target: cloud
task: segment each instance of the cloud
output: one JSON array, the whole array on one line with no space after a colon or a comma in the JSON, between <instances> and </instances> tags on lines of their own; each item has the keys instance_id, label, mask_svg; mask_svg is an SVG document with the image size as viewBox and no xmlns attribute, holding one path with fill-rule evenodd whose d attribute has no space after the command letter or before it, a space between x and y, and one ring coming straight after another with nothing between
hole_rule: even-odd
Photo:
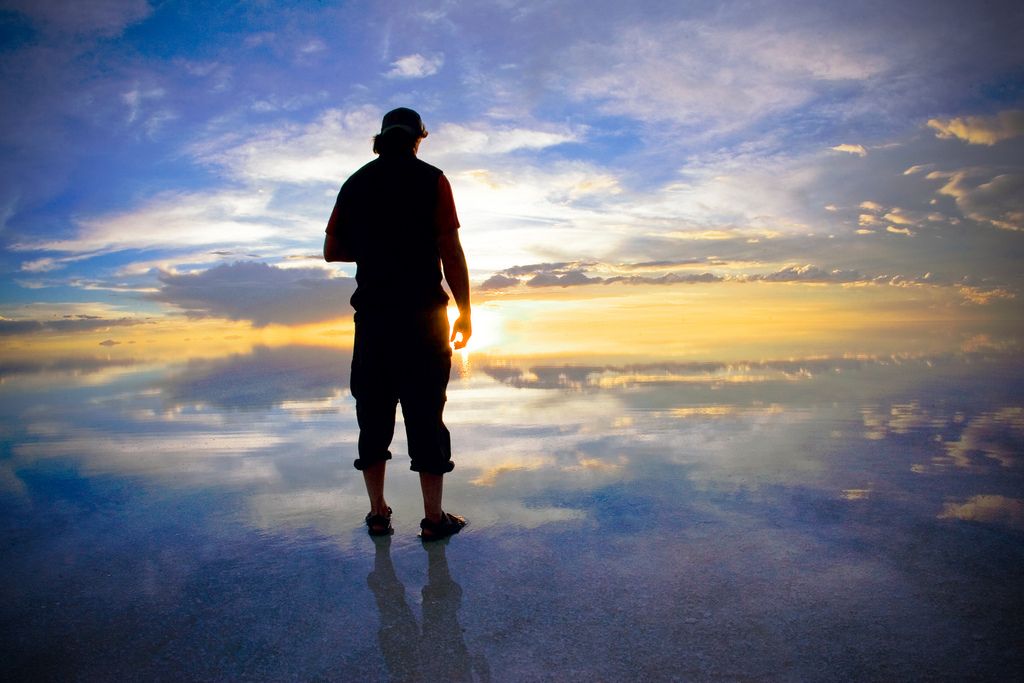
<instances>
[{"instance_id":1,"label":"cloud","mask_svg":"<svg viewBox=\"0 0 1024 683\"><path fill-rule=\"evenodd\" d=\"M381 112L375 107L359 107L350 109L327 109L312 122L304 124L287 124L255 129L243 140L233 131L210 137L192 146L190 152L201 162L226 168L235 179L256 183L271 181L286 183L318 183L336 185L372 158L372 136L379 131Z\"/></svg>"},{"instance_id":2,"label":"cloud","mask_svg":"<svg viewBox=\"0 0 1024 683\"><path fill-rule=\"evenodd\" d=\"M844 143L831 147L830 149L863 157L867 156L867 151L861 144L848 144Z\"/></svg>"},{"instance_id":3,"label":"cloud","mask_svg":"<svg viewBox=\"0 0 1024 683\"><path fill-rule=\"evenodd\" d=\"M956 441L947 441L945 445L947 454L952 463L960 467L969 467L972 463L972 456L983 456L996 462L1003 467L1016 467L1021 463L1022 455L1016 446L1024 436L1024 407L1008 406L992 412L985 412L971 419L967 424Z\"/></svg>"},{"instance_id":4,"label":"cloud","mask_svg":"<svg viewBox=\"0 0 1024 683\"><path fill-rule=\"evenodd\" d=\"M519 285L520 281L518 278L506 276L499 273L491 276L482 283L478 288L484 291L490 291L504 289L510 287Z\"/></svg>"},{"instance_id":5,"label":"cloud","mask_svg":"<svg viewBox=\"0 0 1024 683\"><path fill-rule=\"evenodd\" d=\"M658 25L635 25L623 30L609 42L577 43L563 67L568 77L564 80L570 94L580 99L597 101L603 112L634 117L649 122L673 122L709 129L729 129L749 124L772 113L789 110L806 103L831 83L864 80L884 70L886 62L882 55L869 53L834 31L827 42L812 32L761 23L740 27L686 20L666 22Z\"/></svg>"},{"instance_id":6,"label":"cloud","mask_svg":"<svg viewBox=\"0 0 1024 683\"><path fill-rule=\"evenodd\" d=\"M910 217L903 213L903 211L898 207L897 207L883 215L884 219L892 223L899 225L912 225L915 221Z\"/></svg>"},{"instance_id":7,"label":"cloud","mask_svg":"<svg viewBox=\"0 0 1024 683\"><path fill-rule=\"evenodd\" d=\"M33 273L48 272L62 268L64 265L57 260L49 257L45 257L24 262L21 265L20 270Z\"/></svg>"},{"instance_id":8,"label":"cloud","mask_svg":"<svg viewBox=\"0 0 1024 683\"><path fill-rule=\"evenodd\" d=\"M626 284L639 285L649 284L658 285L704 283L726 281L729 277L708 272L701 272L697 273L670 273L660 276L616 276L603 279L606 284L612 284L618 282Z\"/></svg>"},{"instance_id":9,"label":"cloud","mask_svg":"<svg viewBox=\"0 0 1024 683\"><path fill-rule=\"evenodd\" d=\"M463 242L475 268L497 271L515 263L573 258L589 253L602 253L613 246L622 234L631 228L635 235L637 227L629 225L629 193L620 190L617 177L593 163L557 161L544 162L493 156L477 159L469 155L440 156L439 161L429 149L424 158L432 163L439 163L451 180L460 218L465 228L462 232Z\"/></svg>"},{"instance_id":10,"label":"cloud","mask_svg":"<svg viewBox=\"0 0 1024 683\"><path fill-rule=\"evenodd\" d=\"M140 362L133 357L115 358L105 355L101 356L74 356L53 358L13 359L0 362L0 378L18 375L48 373L63 373L80 376L103 372L111 368L123 368L132 367Z\"/></svg>"},{"instance_id":11,"label":"cloud","mask_svg":"<svg viewBox=\"0 0 1024 683\"><path fill-rule=\"evenodd\" d=\"M444 62L443 54L428 56L415 53L400 58L393 62L391 70L384 74L389 78L399 78L403 79L416 78L421 78L434 75L440 70Z\"/></svg>"},{"instance_id":12,"label":"cloud","mask_svg":"<svg viewBox=\"0 0 1024 683\"><path fill-rule=\"evenodd\" d=\"M962 503L945 503L942 512L937 516L941 519L955 519L978 522L999 524L1018 529L1024 529L1024 500L989 494L974 496Z\"/></svg>"},{"instance_id":13,"label":"cloud","mask_svg":"<svg viewBox=\"0 0 1024 683\"><path fill-rule=\"evenodd\" d=\"M577 270L571 270L562 274L546 273L539 273L526 282L527 286L534 287L545 287L556 286L565 287L573 285L578 285L597 284L603 282L603 278L589 277L581 271Z\"/></svg>"},{"instance_id":14,"label":"cloud","mask_svg":"<svg viewBox=\"0 0 1024 683\"><path fill-rule=\"evenodd\" d=\"M786 266L779 270L768 274L750 276L750 279L771 282L788 282L847 283L865 280L864 276L854 270L836 269L827 270L811 264L793 265Z\"/></svg>"},{"instance_id":15,"label":"cloud","mask_svg":"<svg viewBox=\"0 0 1024 683\"><path fill-rule=\"evenodd\" d=\"M164 98L165 94L164 88L152 88L144 89L137 85L131 89L121 94L121 99L128 108L127 123L133 123L139 119L143 108L147 100L158 100Z\"/></svg>"},{"instance_id":16,"label":"cloud","mask_svg":"<svg viewBox=\"0 0 1024 683\"><path fill-rule=\"evenodd\" d=\"M497 127L485 124L465 125L446 123L430 134L430 145L441 157L456 154L502 154L522 150L538 150L570 142L578 142L582 137L580 133L566 129L555 129L543 130L523 128Z\"/></svg>"},{"instance_id":17,"label":"cloud","mask_svg":"<svg viewBox=\"0 0 1024 683\"><path fill-rule=\"evenodd\" d=\"M525 281L526 285L532 287L542 287L596 284L604 282L603 278L597 277L591 277L585 274L584 269L588 264L583 264L575 262L562 262L558 263L546 263L514 266L491 276L481 285L481 289L492 291L516 286Z\"/></svg>"},{"instance_id":18,"label":"cloud","mask_svg":"<svg viewBox=\"0 0 1024 683\"><path fill-rule=\"evenodd\" d=\"M933 171L925 177L930 180L945 180L945 184L938 190L939 194L954 198L958 207L966 217L1006 230L1017 231L1024 230L1024 174L1016 173L1007 173L991 176L991 171L977 168L973 168L952 172Z\"/></svg>"},{"instance_id":19,"label":"cloud","mask_svg":"<svg viewBox=\"0 0 1024 683\"><path fill-rule=\"evenodd\" d=\"M308 55L326 51L328 46L321 40L317 38L314 38L307 41L297 49L301 55Z\"/></svg>"},{"instance_id":20,"label":"cloud","mask_svg":"<svg viewBox=\"0 0 1024 683\"><path fill-rule=\"evenodd\" d=\"M162 273L159 277L162 289L148 298L177 306L193 317L221 317L233 320L249 320L256 328L272 324L301 324L334 319L350 313L349 299L355 289L355 282L352 278L332 277L329 271L318 268L282 268L254 262L234 262L197 273L185 274Z\"/></svg>"},{"instance_id":21,"label":"cloud","mask_svg":"<svg viewBox=\"0 0 1024 683\"><path fill-rule=\"evenodd\" d=\"M127 249L178 248L202 245L260 243L279 231L269 220L274 215L268 206L270 197L256 192L226 191L206 193L164 193L138 209L121 213L77 220L79 232L73 237L15 244L12 249L23 251L32 250L46 251L106 253Z\"/></svg>"},{"instance_id":22,"label":"cloud","mask_svg":"<svg viewBox=\"0 0 1024 683\"><path fill-rule=\"evenodd\" d=\"M633 270L648 270L654 268L672 268L666 265L590 262L564 262L533 264L509 268L492 275L479 287L480 291L496 292L524 286L533 288L608 285L664 286L721 283L787 283L844 286L909 287L928 287L952 290L959 296L962 304L984 306L1017 299L1017 292L995 279L966 276L956 279L927 272L922 275L906 275L889 273L869 274L851 268L825 268L812 264L789 264L767 272L757 272L758 263L727 262L714 257L700 261L682 261L677 264L682 270L670 270L659 276L629 274ZM915 234L908 229L889 226L888 232L910 236ZM703 270L685 270L686 266L721 267L719 272ZM858 234L875 234L873 230L859 230Z\"/></svg>"},{"instance_id":23,"label":"cloud","mask_svg":"<svg viewBox=\"0 0 1024 683\"><path fill-rule=\"evenodd\" d=\"M903 175L912 175L923 172L928 171L934 167L934 164L916 164L903 171Z\"/></svg>"},{"instance_id":24,"label":"cloud","mask_svg":"<svg viewBox=\"0 0 1024 683\"><path fill-rule=\"evenodd\" d=\"M27 15L38 25L50 30L62 33L79 34L96 34L102 36L116 36L127 26L142 20L151 15L152 9L145 0L91 0L87 2L66 2L62 0L11 0L5 3L5 9L17 11Z\"/></svg>"},{"instance_id":25,"label":"cloud","mask_svg":"<svg viewBox=\"0 0 1024 683\"><path fill-rule=\"evenodd\" d=\"M72 333L105 330L112 327L132 326L148 322L146 319L131 317L113 319L82 315L67 315L61 318L44 320L34 319L10 319L0 317L0 336L6 336L37 333Z\"/></svg>"},{"instance_id":26,"label":"cloud","mask_svg":"<svg viewBox=\"0 0 1024 683\"><path fill-rule=\"evenodd\" d=\"M493 275L484 282L480 289L492 291L516 287L523 282L530 287L564 287L576 285L610 284L645 285L667 285L724 282L750 282L754 281L824 283L880 282L877 277L868 277L854 270L842 269L824 269L814 265L787 265L776 271L763 273L668 272L659 276L629 274L630 270L651 268L651 264L611 264L592 262L588 263L554 263L512 267ZM590 274L593 270L612 274L606 276ZM680 262L679 265L695 265L700 262Z\"/></svg>"},{"instance_id":27,"label":"cloud","mask_svg":"<svg viewBox=\"0 0 1024 683\"><path fill-rule=\"evenodd\" d=\"M894 234L900 234L909 237L915 235L909 228L903 227L897 227L890 225L886 227L886 232Z\"/></svg>"},{"instance_id":28,"label":"cloud","mask_svg":"<svg viewBox=\"0 0 1024 683\"><path fill-rule=\"evenodd\" d=\"M206 404L240 410L268 409L289 401L304 401L326 399L347 387L351 351L324 347L286 346L276 348L256 347L249 353L214 359L192 360L180 373L158 381L162 398L173 406Z\"/></svg>"},{"instance_id":29,"label":"cloud","mask_svg":"<svg viewBox=\"0 0 1024 683\"><path fill-rule=\"evenodd\" d=\"M957 285L957 290L967 303L985 306L1000 300L1012 300L1016 299L1016 293L1005 288L1001 287L984 287L964 285Z\"/></svg>"},{"instance_id":30,"label":"cloud","mask_svg":"<svg viewBox=\"0 0 1024 683\"><path fill-rule=\"evenodd\" d=\"M573 262L557 262L553 263L542 263L514 266L501 271L506 275L519 276L535 274L539 272L562 272L568 269L572 269L577 268L580 264Z\"/></svg>"},{"instance_id":31,"label":"cloud","mask_svg":"<svg viewBox=\"0 0 1024 683\"><path fill-rule=\"evenodd\" d=\"M1024 134L1024 110L1002 111L994 116L970 116L947 119L929 119L927 125L936 131L936 136L945 139L959 139L969 143L991 146L998 142Z\"/></svg>"},{"instance_id":32,"label":"cloud","mask_svg":"<svg viewBox=\"0 0 1024 683\"><path fill-rule=\"evenodd\" d=\"M746 384L762 384L768 382L806 382L814 377L860 370L874 362L850 358L823 358L745 362L739 365L717 362L695 361L683 361L618 365L535 365L528 368L512 366L506 364L482 365L479 369L497 381L518 388L563 389L584 390L591 389L630 388L642 385L692 385L696 387L726 383L734 388ZM674 414L685 414L677 409Z\"/></svg>"}]
</instances>

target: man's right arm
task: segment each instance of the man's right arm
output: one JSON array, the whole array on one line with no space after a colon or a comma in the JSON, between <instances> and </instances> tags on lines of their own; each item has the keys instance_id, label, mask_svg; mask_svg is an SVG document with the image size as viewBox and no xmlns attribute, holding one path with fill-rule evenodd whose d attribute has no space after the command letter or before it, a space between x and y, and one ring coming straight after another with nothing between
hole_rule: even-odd
<instances>
[{"instance_id":1,"label":"man's right arm","mask_svg":"<svg viewBox=\"0 0 1024 683\"><path fill-rule=\"evenodd\" d=\"M342 199L340 195L334 207L326 229L326 236L323 249L324 259L328 262L344 261L349 262L355 261L355 257L352 251L351 245L345 237L347 232L341 218Z\"/></svg>"},{"instance_id":2,"label":"man's right arm","mask_svg":"<svg viewBox=\"0 0 1024 683\"><path fill-rule=\"evenodd\" d=\"M349 249L348 250L336 236L329 234L325 237L324 248L324 257L327 262L354 262L356 259Z\"/></svg>"}]
</instances>

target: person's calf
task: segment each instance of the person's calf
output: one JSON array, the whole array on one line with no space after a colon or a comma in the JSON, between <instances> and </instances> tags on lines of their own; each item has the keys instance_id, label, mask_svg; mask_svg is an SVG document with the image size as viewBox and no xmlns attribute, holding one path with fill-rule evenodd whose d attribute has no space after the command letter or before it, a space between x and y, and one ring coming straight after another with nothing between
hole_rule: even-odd
<instances>
[{"instance_id":1,"label":"person's calf","mask_svg":"<svg viewBox=\"0 0 1024 683\"><path fill-rule=\"evenodd\" d=\"M371 508L370 514L376 516L390 516L390 510L384 496L384 485L387 461L381 460L363 468L362 472Z\"/></svg>"},{"instance_id":2,"label":"person's calf","mask_svg":"<svg viewBox=\"0 0 1024 683\"><path fill-rule=\"evenodd\" d=\"M437 522L441 520L442 510L443 486L443 475L424 472L419 472L424 508L424 517L432 522Z\"/></svg>"}]
</instances>

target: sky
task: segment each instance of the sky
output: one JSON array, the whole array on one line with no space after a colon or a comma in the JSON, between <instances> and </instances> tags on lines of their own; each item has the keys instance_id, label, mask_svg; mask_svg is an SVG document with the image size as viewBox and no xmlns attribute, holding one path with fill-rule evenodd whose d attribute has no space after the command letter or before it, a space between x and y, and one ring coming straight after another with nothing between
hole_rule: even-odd
<instances>
[{"instance_id":1,"label":"sky","mask_svg":"<svg viewBox=\"0 0 1024 683\"><path fill-rule=\"evenodd\" d=\"M323 231L341 181L367 161L384 112L402 105L418 110L429 132L419 156L444 170L453 187L473 283L478 349L492 344L506 353L569 352L577 339L610 354L642 343L686 356L715 350L711 326L734 339L823 327L842 333L911 321L994 322L1019 330L1024 268L1024 10L1018 2L515 2L192 2L3 0L0 11L0 342L8 352L32 353L48 344L88 348L199 334L229 348L236 338L344 340L355 266L322 262Z\"/></svg>"}]
</instances>

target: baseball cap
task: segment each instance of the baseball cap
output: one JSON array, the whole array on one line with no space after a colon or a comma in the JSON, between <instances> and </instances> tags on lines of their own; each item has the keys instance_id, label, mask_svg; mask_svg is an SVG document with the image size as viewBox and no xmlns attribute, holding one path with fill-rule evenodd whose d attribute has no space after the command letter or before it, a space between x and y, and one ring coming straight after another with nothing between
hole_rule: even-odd
<instances>
[{"instance_id":1,"label":"baseball cap","mask_svg":"<svg viewBox=\"0 0 1024 683\"><path fill-rule=\"evenodd\" d=\"M392 129L399 128L404 130L414 137L419 138L426 137L428 133L423 124L420 116L416 111L404 107L400 107L387 113L383 118L381 129L381 135Z\"/></svg>"}]
</instances>

